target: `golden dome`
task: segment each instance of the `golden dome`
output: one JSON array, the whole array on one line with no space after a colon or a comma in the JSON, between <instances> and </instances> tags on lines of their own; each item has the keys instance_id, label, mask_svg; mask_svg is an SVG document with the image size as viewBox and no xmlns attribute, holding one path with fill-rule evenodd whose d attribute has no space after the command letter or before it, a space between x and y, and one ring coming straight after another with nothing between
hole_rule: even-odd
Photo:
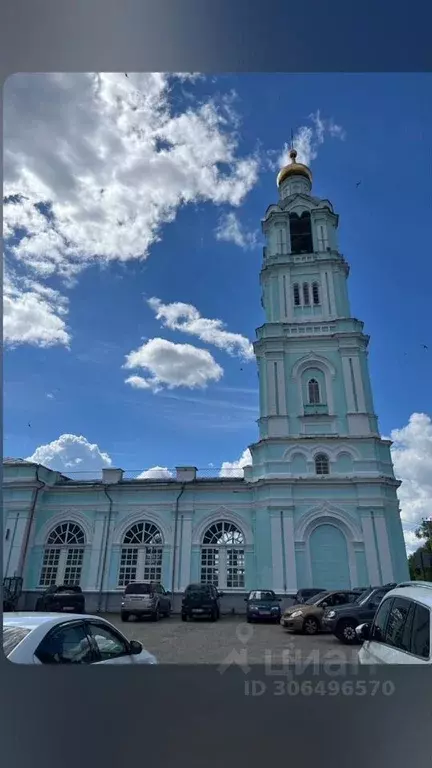
<instances>
[{"instance_id":1,"label":"golden dome","mask_svg":"<svg viewBox=\"0 0 432 768\"><path fill-rule=\"evenodd\" d=\"M277 186L279 187L285 179L291 176L296 175L300 175L306 177L312 184L312 174L310 170L306 165L296 162L297 153L295 149L291 149L289 155L291 162L282 168L279 173L277 179Z\"/></svg>"}]
</instances>

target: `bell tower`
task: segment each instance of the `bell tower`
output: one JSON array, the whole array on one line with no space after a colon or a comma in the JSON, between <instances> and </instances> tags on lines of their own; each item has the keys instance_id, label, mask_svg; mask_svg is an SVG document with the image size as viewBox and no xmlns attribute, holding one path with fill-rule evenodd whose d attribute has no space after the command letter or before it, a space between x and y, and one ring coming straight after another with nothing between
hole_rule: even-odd
<instances>
[{"instance_id":1,"label":"bell tower","mask_svg":"<svg viewBox=\"0 0 432 768\"><path fill-rule=\"evenodd\" d=\"M259 442L251 446L254 478L269 476L308 474L314 471L314 444L328 459L320 467L354 471L355 464L362 474L368 469L376 474L385 473L394 479L388 444L380 440L369 377L367 351L369 337L363 333L363 323L351 315L347 281L350 267L338 248L338 218L330 201L313 196L311 169L297 161L297 152L293 147L289 154L290 162L281 169L277 178L279 201L268 207L262 222L262 229L266 239L260 276L265 323L258 329L254 347L258 366L260 395ZM360 446L366 441L369 447L363 460Z\"/></svg>"},{"instance_id":2,"label":"bell tower","mask_svg":"<svg viewBox=\"0 0 432 768\"><path fill-rule=\"evenodd\" d=\"M245 482L254 484L256 496L254 514L260 531L267 519L271 535L260 538L261 549L271 546L274 589L284 591L303 585L335 589L407 579L408 569L397 492L400 483L394 476L389 441L381 439L374 409L368 366L368 337L363 330L363 323L351 315L348 288L349 267L338 245L338 217L330 200L317 198L312 192L312 173L307 166L297 161L297 153L292 147L288 162L277 176L279 200L268 207L261 225L266 240L260 276L265 323L258 329L254 347L258 368L260 397L259 440L250 447L252 464L244 469Z\"/></svg>"}]
</instances>

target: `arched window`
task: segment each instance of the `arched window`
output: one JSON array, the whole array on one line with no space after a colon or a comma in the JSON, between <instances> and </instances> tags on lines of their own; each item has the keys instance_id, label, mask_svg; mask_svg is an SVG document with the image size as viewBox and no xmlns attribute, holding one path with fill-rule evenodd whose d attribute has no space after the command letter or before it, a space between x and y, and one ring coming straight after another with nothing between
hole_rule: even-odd
<instances>
[{"instance_id":1,"label":"arched window","mask_svg":"<svg viewBox=\"0 0 432 768\"><path fill-rule=\"evenodd\" d=\"M156 581L162 581L163 538L160 529L154 524L147 521L140 521L131 526L124 535L122 544L118 582L118 586L122 587L133 581L147 580Z\"/></svg>"},{"instance_id":2,"label":"arched window","mask_svg":"<svg viewBox=\"0 0 432 768\"><path fill-rule=\"evenodd\" d=\"M309 404L320 404L320 390L318 381L313 378L308 381L308 396Z\"/></svg>"},{"instance_id":3,"label":"arched window","mask_svg":"<svg viewBox=\"0 0 432 768\"><path fill-rule=\"evenodd\" d=\"M315 471L317 475L327 475L330 473L330 469L328 456L322 453L316 455L315 460Z\"/></svg>"},{"instance_id":4,"label":"arched window","mask_svg":"<svg viewBox=\"0 0 432 768\"><path fill-rule=\"evenodd\" d=\"M303 283L303 302L305 306L308 306L310 303L309 284L307 283Z\"/></svg>"},{"instance_id":5,"label":"arched window","mask_svg":"<svg viewBox=\"0 0 432 768\"><path fill-rule=\"evenodd\" d=\"M290 222L291 252L294 254L313 253L313 245L312 234L311 217L309 211L305 211L299 216L295 213L291 213L289 218Z\"/></svg>"},{"instance_id":6,"label":"arched window","mask_svg":"<svg viewBox=\"0 0 432 768\"><path fill-rule=\"evenodd\" d=\"M300 306L300 293L299 284L295 283L293 286L294 305L296 306Z\"/></svg>"},{"instance_id":7,"label":"arched window","mask_svg":"<svg viewBox=\"0 0 432 768\"><path fill-rule=\"evenodd\" d=\"M227 521L218 521L210 526L205 532L202 540L201 555L201 582L213 584L219 588L234 589L243 589L245 585L245 567L244 536L237 526Z\"/></svg>"},{"instance_id":8,"label":"arched window","mask_svg":"<svg viewBox=\"0 0 432 768\"><path fill-rule=\"evenodd\" d=\"M80 585L85 543L85 533L78 524L67 521L56 526L50 533L47 539L44 551L42 566L39 582L40 587L47 587L55 585Z\"/></svg>"},{"instance_id":9,"label":"arched window","mask_svg":"<svg viewBox=\"0 0 432 768\"><path fill-rule=\"evenodd\" d=\"M316 281L312 284L312 288L313 304L315 305L319 305L320 303L319 285Z\"/></svg>"}]
</instances>

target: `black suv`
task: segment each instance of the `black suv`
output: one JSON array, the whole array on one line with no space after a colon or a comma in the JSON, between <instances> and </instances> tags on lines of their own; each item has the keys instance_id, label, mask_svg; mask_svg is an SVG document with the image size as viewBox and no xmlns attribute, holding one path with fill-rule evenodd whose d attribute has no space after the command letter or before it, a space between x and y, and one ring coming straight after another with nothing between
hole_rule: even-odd
<instances>
[{"instance_id":1,"label":"black suv","mask_svg":"<svg viewBox=\"0 0 432 768\"><path fill-rule=\"evenodd\" d=\"M85 613L85 599L80 587L73 585L56 585L48 588L41 597L37 599L35 610L49 612L60 612L67 611L81 614Z\"/></svg>"},{"instance_id":2,"label":"black suv","mask_svg":"<svg viewBox=\"0 0 432 768\"><path fill-rule=\"evenodd\" d=\"M207 616L214 622L220 618L220 605L219 598L223 596L223 593L218 591L214 585L206 584L191 584L186 589L182 602L181 613L182 621L186 621L197 616Z\"/></svg>"},{"instance_id":3,"label":"black suv","mask_svg":"<svg viewBox=\"0 0 432 768\"><path fill-rule=\"evenodd\" d=\"M357 626L363 623L372 622L376 611L383 597L392 589L396 587L396 583L376 587L370 587L366 589L359 595L355 601L348 604L326 609L322 621L323 628L328 630L334 634L340 641L346 644L354 644L359 642L355 631Z\"/></svg>"}]
</instances>

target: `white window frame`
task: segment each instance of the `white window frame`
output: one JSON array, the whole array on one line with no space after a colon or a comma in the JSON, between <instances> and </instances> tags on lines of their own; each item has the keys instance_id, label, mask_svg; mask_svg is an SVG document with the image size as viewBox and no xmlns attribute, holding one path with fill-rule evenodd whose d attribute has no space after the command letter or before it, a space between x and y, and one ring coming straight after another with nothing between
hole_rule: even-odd
<instances>
[{"instance_id":1,"label":"white window frame","mask_svg":"<svg viewBox=\"0 0 432 768\"><path fill-rule=\"evenodd\" d=\"M200 579L202 579L202 572L203 568L211 568L207 565L203 566L203 556L206 550L215 550L218 552L217 565L218 578L217 583L213 580L207 580L202 583L214 584L219 590L228 590L231 592L237 592L245 590L246 577L245 566L246 544L244 535L237 525L228 520L218 520L211 524L204 533L203 538L203 542L200 548ZM225 544L209 543L204 543L204 539L207 533L218 523L226 523L234 526L243 539L241 543L229 543ZM238 551L242 564L235 569L237 572L242 571L242 584L235 587L227 586L228 579L229 561L229 552Z\"/></svg>"},{"instance_id":2,"label":"white window frame","mask_svg":"<svg viewBox=\"0 0 432 768\"><path fill-rule=\"evenodd\" d=\"M53 527L48 536L44 548L42 562L39 575L39 587L44 588L51 586L65 584L65 573L67 568L72 567L77 571L79 575L77 581L73 582L77 587L81 585L83 567L85 550L85 535L80 525L67 520ZM51 536L57 532L62 526L66 525L65 536L69 534L68 523L79 529L83 541L78 543L74 542L66 543L67 542L48 543ZM47 554L53 552L59 553L55 568L45 564L45 559ZM48 583L42 579L44 571L46 567L51 567L53 580ZM78 561L76 566L68 565L68 557L73 552L78 553Z\"/></svg>"}]
</instances>

